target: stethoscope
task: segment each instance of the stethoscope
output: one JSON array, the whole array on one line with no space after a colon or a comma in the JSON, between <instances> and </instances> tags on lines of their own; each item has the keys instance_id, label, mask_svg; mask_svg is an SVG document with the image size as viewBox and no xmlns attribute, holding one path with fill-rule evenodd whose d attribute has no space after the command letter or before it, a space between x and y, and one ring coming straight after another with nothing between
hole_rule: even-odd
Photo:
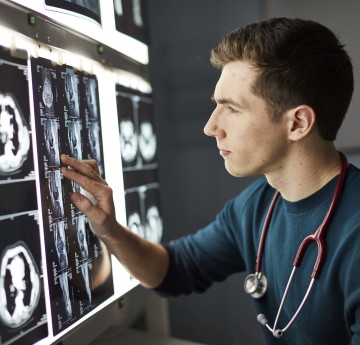
<instances>
[{"instance_id":1,"label":"stethoscope","mask_svg":"<svg viewBox=\"0 0 360 345\"><path fill-rule=\"evenodd\" d=\"M280 338L283 334L291 325L298 315L307 299L315 281L318 277L325 257L325 246L324 241L325 233L339 197L344 181L346 170L348 164L345 156L340 152L342 164L341 170L330 206L322 222L315 232L305 237L299 247L293 264L293 268L284 292L276 317L273 328L270 326L264 314L259 314L257 317L258 322L267 327L276 338ZM293 316L285 327L281 329L277 329L278 321L290 286L293 279L296 268L300 266L301 261L308 246L312 241L316 242L318 249L318 253L311 277L311 281L302 301ZM256 261L254 274L250 274L245 278L244 285L245 292L249 294L256 299L260 299L266 293L268 284L266 276L261 271L261 265L266 236L276 203L281 193L277 191L274 196L265 219L261 235Z\"/></svg>"}]
</instances>

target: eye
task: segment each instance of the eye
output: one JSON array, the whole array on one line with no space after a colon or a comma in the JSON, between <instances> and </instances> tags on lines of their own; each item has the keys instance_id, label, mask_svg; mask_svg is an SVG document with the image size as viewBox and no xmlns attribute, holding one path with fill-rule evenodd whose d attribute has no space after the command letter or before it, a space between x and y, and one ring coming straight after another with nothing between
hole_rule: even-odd
<instances>
[{"instance_id":1,"label":"eye","mask_svg":"<svg viewBox=\"0 0 360 345\"><path fill-rule=\"evenodd\" d=\"M227 108L231 113L235 113L238 111L233 108L234 107L229 106Z\"/></svg>"}]
</instances>

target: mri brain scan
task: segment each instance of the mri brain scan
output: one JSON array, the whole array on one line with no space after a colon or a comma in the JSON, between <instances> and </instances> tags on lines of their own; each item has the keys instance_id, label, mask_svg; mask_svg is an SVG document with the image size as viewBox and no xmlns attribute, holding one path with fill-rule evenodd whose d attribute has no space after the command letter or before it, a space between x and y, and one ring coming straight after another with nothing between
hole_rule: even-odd
<instances>
[{"instance_id":1,"label":"mri brain scan","mask_svg":"<svg viewBox=\"0 0 360 345\"><path fill-rule=\"evenodd\" d=\"M78 81L77 77L73 74L69 73L65 73L65 91L66 99L68 104L70 115L70 116L74 117L79 118L80 114L79 113L79 104L78 85Z\"/></svg>"},{"instance_id":2,"label":"mri brain scan","mask_svg":"<svg viewBox=\"0 0 360 345\"><path fill-rule=\"evenodd\" d=\"M138 135L136 132L133 122L129 120L124 120L120 122L120 138L121 152L124 162L129 163L133 162L137 156L138 148Z\"/></svg>"},{"instance_id":3,"label":"mri brain scan","mask_svg":"<svg viewBox=\"0 0 360 345\"><path fill-rule=\"evenodd\" d=\"M155 158L156 150L156 138L155 133L154 133L152 124L149 122L143 122L140 126L139 144L140 152L144 160L144 161L148 162L154 159Z\"/></svg>"},{"instance_id":4,"label":"mri brain scan","mask_svg":"<svg viewBox=\"0 0 360 345\"><path fill-rule=\"evenodd\" d=\"M54 98L52 90L50 75L50 73L48 69L44 69L43 74L43 84L42 99L46 108L50 108L53 106L53 102Z\"/></svg>"},{"instance_id":5,"label":"mri brain scan","mask_svg":"<svg viewBox=\"0 0 360 345\"><path fill-rule=\"evenodd\" d=\"M146 213L146 222L145 226L146 230L146 238L151 241L155 242L159 242L162 236L163 230L163 225L159 210L154 204L153 206L149 207L149 208Z\"/></svg>"},{"instance_id":6,"label":"mri brain scan","mask_svg":"<svg viewBox=\"0 0 360 345\"><path fill-rule=\"evenodd\" d=\"M140 236L145 237L143 226L141 222L141 218L139 213L135 212L134 212L128 216L128 226L131 230L131 231Z\"/></svg>"},{"instance_id":7,"label":"mri brain scan","mask_svg":"<svg viewBox=\"0 0 360 345\"><path fill-rule=\"evenodd\" d=\"M30 147L30 138L28 126L14 97L9 94L2 94L0 91L0 174L4 175L16 172L20 169L27 158Z\"/></svg>"}]
</instances>

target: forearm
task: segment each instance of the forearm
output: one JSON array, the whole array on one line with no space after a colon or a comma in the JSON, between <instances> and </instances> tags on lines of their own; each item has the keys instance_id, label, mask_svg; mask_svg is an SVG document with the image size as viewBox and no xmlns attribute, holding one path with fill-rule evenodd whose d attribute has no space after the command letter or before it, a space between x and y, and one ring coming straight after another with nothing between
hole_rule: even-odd
<instances>
[{"instance_id":1,"label":"forearm","mask_svg":"<svg viewBox=\"0 0 360 345\"><path fill-rule=\"evenodd\" d=\"M102 240L109 250L121 263L129 272L134 277L139 280L142 285L149 288L155 288L161 283L167 271L169 263L169 258L167 250L160 244L147 241L147 240L133 233L129 230L119 224L118 223L113 231L109 232L105 235L101 237Z\"/></svg>"}]
</instances>

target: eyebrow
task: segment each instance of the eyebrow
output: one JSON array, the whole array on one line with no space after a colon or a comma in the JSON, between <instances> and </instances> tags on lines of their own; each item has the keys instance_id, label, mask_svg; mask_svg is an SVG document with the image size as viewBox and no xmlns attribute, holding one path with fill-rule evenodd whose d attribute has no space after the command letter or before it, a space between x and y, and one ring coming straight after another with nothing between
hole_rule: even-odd
<instances>
[{"instance_id":1,"label":"eyebrow","mask_svg":"<svg viewBox=\"0 0 360 345\"><path fill-rule=\"evenodd\" d=\"M244 105L241 104L230 98L221 98L216 100L214 96L212 96L210 100L218 104L231 104L236 106L240 108L244 108Z\"/></svg>"}]
</instances>

